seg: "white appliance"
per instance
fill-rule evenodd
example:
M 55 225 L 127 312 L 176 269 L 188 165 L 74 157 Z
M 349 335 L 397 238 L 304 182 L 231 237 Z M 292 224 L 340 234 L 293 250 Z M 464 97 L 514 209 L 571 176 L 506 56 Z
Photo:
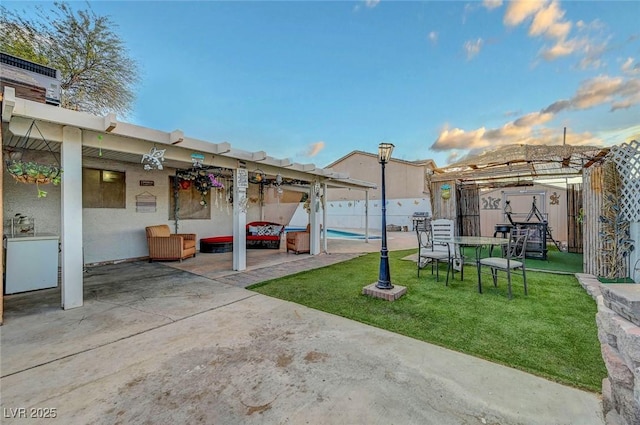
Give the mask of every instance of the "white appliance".
M 59 237 L 54 234 L 41 233 L 43 234 L 23 236 L 17 235 L 5 238 L 6 259 L 5 268 L 5 295 L 41 289 L 58 287 L 58 265 Z

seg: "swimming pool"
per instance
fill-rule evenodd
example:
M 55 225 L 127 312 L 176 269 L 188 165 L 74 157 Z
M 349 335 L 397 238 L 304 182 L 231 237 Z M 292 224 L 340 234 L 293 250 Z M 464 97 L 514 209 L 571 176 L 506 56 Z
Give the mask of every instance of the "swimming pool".
M 327 239 L 345 239 L 364 240 L 365 236 L 364 234 L 352 232 L 333 229 L 327 229 Z M 293 227 L 286 227 L 284 231 L 300 231 L 305 230 L 305 228 Z M 380 236 L 369 235 L 369 239 L 373 240 L 380 239 Z

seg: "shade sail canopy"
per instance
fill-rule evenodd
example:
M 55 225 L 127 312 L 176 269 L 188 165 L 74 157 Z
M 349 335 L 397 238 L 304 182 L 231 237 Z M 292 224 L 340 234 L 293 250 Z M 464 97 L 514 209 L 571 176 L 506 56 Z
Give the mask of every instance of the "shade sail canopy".
M 478 182 L 499 180 L 506 181 L 515 181 L 521 179 L 535 179 L 578 176 L 582 173 L 583 168 L 591 166 L 595 162 L 602 160 L 610 148 L 593 146 L 545 145 L 519 145 L 508 145 L 491 150 L 485 151 L 477 155 L 471 156 L 455 163 L 435 170 L 434 180 L 448 180 L 453 179 Z

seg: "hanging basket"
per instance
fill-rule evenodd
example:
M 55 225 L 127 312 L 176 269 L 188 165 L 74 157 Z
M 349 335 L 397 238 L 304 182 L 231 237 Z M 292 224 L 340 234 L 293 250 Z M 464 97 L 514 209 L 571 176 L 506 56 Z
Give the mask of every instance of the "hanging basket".
M 34 119 L 26 134 L 24 140 L 25 149 L 32 130 L 35 126 L 40 136 L 58 164 L 57 165 L 45 164 L 33 161 L 26 162 L 22 160 L 21 155 L 10 155 L 6 162 L 6 168 L 8 173 L 18 182 L 29 184 L 36 184 L 38 187 L 38 197 L 46 197 L 47 193 L 39 188 L 39 184 L 47 184 L 51 183 L 57 186 L 61 181 L 63 171 L 58 161 L 46 140 L 37 126 Z
M 55 185 L 60 184 L 62 171 L 59 167 L 47 164 L 42 164 L 35 162 L 24 162 L 20 160 L 8 160 L 6 164 L 7 166 L 7 171 L 16 181 L 31 184 L 47 184 L 52 183 Z

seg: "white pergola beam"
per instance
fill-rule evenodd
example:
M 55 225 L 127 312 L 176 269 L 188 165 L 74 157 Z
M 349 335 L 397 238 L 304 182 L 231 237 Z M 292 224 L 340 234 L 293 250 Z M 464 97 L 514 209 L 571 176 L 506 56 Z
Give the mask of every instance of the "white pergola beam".
M 11 120 L 16 103 L 15 93 L 15 89 L 13 87 L 5 86 L 3 94 L 2 107 L 2 121 L 8 122 Z
M 266 152 L 262 151 L 257 151 L 259 152 L 253 152 L 251 155 L 251 160 L 254 161 L 263 161 L 267 159 L 267 155 Z
M 170 137 L 169 140 L 170 144 L 174 145 L 182 143 L 184 140 L 184 133 L 180 130 L 174 130 L 174 131 L 170 133 Z
M 112 131 L 116 128 L 118 122 L 115 114 L 109 114 L 105 116 L 104 117 L 104 131 L 108 133 Z
M 32 120 L 37 120 L 45 138 L 50 141 L 62 142 L 61 126 L 72 126 L 81 129 L 84 133 L 93 132 L 104 134 L 107 129 L 115 125 L 103 138 L 102 144 L 97 146 L 103 149 L 125 152 L 131 151 L 125 145 L 135 141 L 142 142 L 145 147 L 142 153 L 137 146 L 134 153 L 145 154 L 153 144 L 167 145 L 166 159 L 188 157 L 183 151 L 197 151 L 202 153 L 220 155 L 213 161 L 219 163 L 237 164 L 237 161 L 260 162 L 263 166 L 270 165 L 285 177 L 296 178 L 302 180 L 313 180 L 315 176 L 330 178 L 329 187 L 349 187 L 358 189 L 375 188 L 376 184 L 350 179 L 346 173 L 338 173 L 317 167 L 313 164 L 292 163 L 289 159 L 279 159 L 268 157 L 263 151 L 251 152 L 235 149 L 227 142 L 217 144 L 186 137 L 182 135 L 183 141 L 173 150 L 171 144 L 179 140 L 181 132 L 177 130 L 170 133 L 118 121 L 110 115 L 105 116 L 97 116 L 15 97 L 15 88 L 5 87 L 3 100 L 2 119 L 10 122 L 10 131 L 17 136 L 24 136 Z M 83 143 L 88 146 L 92 145 L 91 137 L 83 137 Z M 221 161 L 226 157 L 230 161 Z M 334 179 L 341 179 L 338 184 Z M 113 139 L 109 136 L 120 136 Z M 189 158 L 184 162 L 191 162 Z M 227 166 L 228 169 L 236 166 Z M 120 138 L 126 142 L 121 143 Z
M 231 151 L 231 144 L 227 142 L 223 142 L 213 145 L 215 146 L 214 148 L 215 152 L 214 153 L 219 155 L 222 154 L 227 153 Z

